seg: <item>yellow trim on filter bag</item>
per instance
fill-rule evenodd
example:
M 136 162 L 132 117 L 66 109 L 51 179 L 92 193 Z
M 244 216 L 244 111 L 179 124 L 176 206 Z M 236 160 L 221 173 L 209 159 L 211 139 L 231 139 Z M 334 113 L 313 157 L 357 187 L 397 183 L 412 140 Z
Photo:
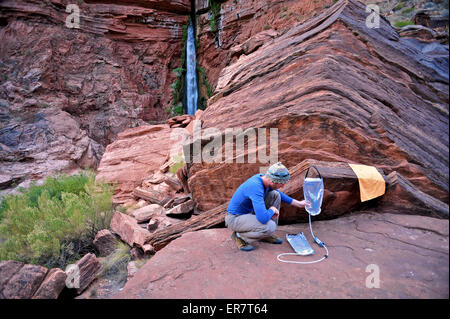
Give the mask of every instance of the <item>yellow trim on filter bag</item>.
M 357 176 L 358 178 L 360 190 L 361 202 L 367 201 L 377 197 L 382 196 L 385 192 L 385 182 L 382 176 L 375 167 L 371 166 L 356 164 L 349 164 L 349 165 Z

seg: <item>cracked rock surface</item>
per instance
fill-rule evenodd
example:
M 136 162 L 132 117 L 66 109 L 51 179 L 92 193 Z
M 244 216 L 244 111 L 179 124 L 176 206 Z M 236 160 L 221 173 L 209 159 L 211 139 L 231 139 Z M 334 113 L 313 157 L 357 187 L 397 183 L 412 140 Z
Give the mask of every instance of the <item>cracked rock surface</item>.
M 282 263 L 276 260 L 278 254 L 293 251 L 285 239 L 281 246 L 260 242 L 253 243 L 256 249 L 251 252 L 240 252 L 231 240 L 231 231 L 227 229 L 211 229 L 188 233 L 177 239 L 160 251 L 143 267 L 135 275 L 115 298 L 449 298 L 449 225 L 448 220 L 419 216 L 360 212 L 347 215 L 338 219 L 313 222 L 313 231 L 329 248 L 329 258 L 319 263 L 306 265 Z M 283 259 L 307 261 L 321 258 L 326 251 L 312 243 L 309 227 L 307 223 L 279 226 L 275 234 L 284 239 L 286 234 L 303 232 L 316 252 L 314 256 L 305 257 L 287 256 Z M 379 270 L 379 288 L 367 288 L 366 283 L 375 273 L 369 265 L 377 265 Z

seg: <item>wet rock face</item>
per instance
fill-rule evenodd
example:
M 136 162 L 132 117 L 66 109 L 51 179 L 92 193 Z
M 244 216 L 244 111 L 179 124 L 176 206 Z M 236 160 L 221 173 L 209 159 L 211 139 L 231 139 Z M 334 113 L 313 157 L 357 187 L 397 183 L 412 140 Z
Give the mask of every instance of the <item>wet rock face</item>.
M 335 1 L 331 0 L 312 1 L 306 0 L 295 1 L 277 0 L 252 0 L 240 1 L 228 0 L 215 2 L 221 2 L 220 17 L 218 21 L 218 32 L 212 32 L 210 27 L 211 11 L 205 12 L 208 8 L 204 1 L 196 1 L 196 8 L 200 14 L 197 19 L 197 33 L 199 40 L 197 55 L 198 63 L 205 69 L 210 85 L 215 88 L 221 70 L 242 55 L 248 54 L 245 49 L 237 53 L 231 48 L 243 44 L 251 38 L 264 31 L 281 33 L 291 28 L 292 26 L 310 19 L 323 9 L 332 5 Z M 270 37 L 266 37 L 266 42 L 270 41 Z
M 398 36 L 386 20 L 380 19 L 380 29 L 368 29 L 365 24 L 367 14 L 363 5 L 355 1 L 341 1 L 322 15 L 294 28 L 223 69 L 219 78 L 215 93 L 208 101 L 209 106 L 202 115 L 203 128 L 217 128 L 223 133 L 226 128 L 278 128 L 278 159 L 290 168 L 308 158 L 323 161 L 357 163 L 379 167 L 387 174 L 396 171 L 423 192 L 448 204 L 448 156 L 442 156 L 448 152 L 448 54 L 427 55 Z M 189 187 L 199 209 L 208 210 L 229 200 L 238 186 L 269 163 L 239 164 L 234 156 L 233 163 L 193 163 L 190 168 Z M 218 153 L 224 154 L 224 146 Z M 246 147 L 244 154 L 249 155 Z
M 66 1 L 2 1 L 0 5 L 0 74 L 0 158 L 2 169 L 0 173 L 0 187 L 8 187 L 30 177 L 37 178 L 59 171 L 89 166 L 96 168 L 106 145 L 115 140 L 118 133 L 127 128 L 143 125 L 147 121 L 159 121 L 167 118 L 166 109 L 171 102 L 170 85 L 175 79 L 172 70 L 180 65 L 182 26 L 186 23 L 190 9 L 190 1 L 156 1 L 145 1 L 100 3 L 96 1 L 83 1 L 79 4 L 80 14 L 80 29 L 66 28 Z M 52 115 L 61 114 L 62 110 L 65 117 L 57 119 L 60 130 L 52 131 Z M 70 155 L 61 154 L 55 155 L 55 144 L 69 150 Z M 23 172 L 21 176 L 3 177 L 11 172 Z M 45 153 L 50 153 L 48 162 Z

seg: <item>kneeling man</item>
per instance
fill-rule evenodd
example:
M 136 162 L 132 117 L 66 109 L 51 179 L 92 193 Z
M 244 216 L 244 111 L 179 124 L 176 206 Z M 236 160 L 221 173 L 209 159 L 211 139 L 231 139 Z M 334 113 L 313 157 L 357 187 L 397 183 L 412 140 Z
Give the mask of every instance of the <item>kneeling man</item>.
M 261 240 L 275 244 L 281 244 L 283 240 L 273 235 L 277 225 L 274 220 L 278 220 L 281 201 L 300 208 L 307 206 L 309 207 L 309 202 L 305 201 L 298 201 L 290 197 L 277 189 L 289 181 L 290 175 L 285 166 L 279 162 L 270 166 L 266 174 L 257 174 L 253 176 L 240 185 L 233 195 L 228 206 L 225 221 L 227 227 L 233 230 L 232 237 L 239 249 L 243 251 L 250 251 L 255 248 L 248 243 L 257 240 Z

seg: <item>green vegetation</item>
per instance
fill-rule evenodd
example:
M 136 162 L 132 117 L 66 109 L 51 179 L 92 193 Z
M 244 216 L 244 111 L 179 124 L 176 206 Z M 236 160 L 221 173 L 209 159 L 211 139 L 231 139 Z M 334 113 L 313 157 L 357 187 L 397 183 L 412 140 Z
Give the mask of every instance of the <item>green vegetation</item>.
M 182 168 L 185 163 L 185 161 L 184 156 L 183 158 L 182 154 L 181 154 L 174 157 L 174 162 L 175 162 L 171 167 L 170 165 L 169 171 L 174 174 L 176 174 L 179 169 Z
M 401 28 L 408 25 L 412 25 L 413 23 L 412 21 L 408 20 L 400 20 L 402 21 L 398 21 L 394 23 L 394 26 L 400 28 Z
M 48 177 L 43 185 L 38 186 L 34 183 L 27 189 L 19 188 L 19 194 L 5 196 L 0 206 L 0 260 L 16 260 L 24 262 L 43 265 L 50 268 L 57 267 L 64 269 L 66 265 L 74 262 L 89 252 L 95 252 L 92 241 L 99 230 L 108 228 L 112 214 L 111 206 L 114 186 L 104 183 L 95 183 L 95 173 L 91 171 L 83 171 L 77 175 L 69 176 L 64 175 Z
M 394 10 L 392 11 L 396 11 L 400 10 L 405 7 L 406 4 L 402 2 L 400 3 L 392 9 Z
M 414 8 L 412 7 L 410 8 L 408 8 L 401 11 L 402 16 L 403 15 L 408 14 L 414 11 Z
M 170 85 L 172 92 L 172 105 L 166 109 L 166 112 L 172 116 L 179 115 L 183 114 L 183 110 L 181 102 L 182 94 L 184 86 L 185 77 L 186 71 L 185 64 L 186 66 L 186 52 L 188 29 L 191 20 L 189 18 L 188 22 L 183 26 L 182 31 L 182 48 L 181 57 L 180 61 L 181 67 L 175 68 L 173 71 L 177 77 L 175 81 Z
M 183 26 L 182 45 L 182 50 L 180 62 L 181 67 L 176 68 L 172 71 L 176 75 L 176 79 L 170 86 L 172 93 L 172 105 L 166 109 L 166 112 L 172 116 L 180 115 L 184 113 L 182 102 L 182 95 L 185 83 L 186 67 L 186 57 L 187 35 L 188 28 L 191 20 L 190 20 Z M 203 110 L 206 109 L 206 102 L 208 98 L 212 96 L 213 91 L 208 81 L 205 70 L 199 65 L 197 60 L 196 70 L 198 77 L 199 94 L 198 103 L 198 108 Z M 198 36 L 195 40 L 195 46 L 197 51 L 199 44 Z M 206 97 L 203 90 L 199 89 L 202 87 L 206 87 Z M 219 5 L 219 13 L 220 11 L 220 3 Z
M 131 261 L 130 248 L 127 244 L 120 241 L 118 241 L 116 245 L 116 249 L 111 254 L 104 258 L 100 259 L 102 266 L 102 271 L 99 276 L 103 278 L 109 279 L 121 285 L 126 283 L 128 273 L 127 268 L 129 262 Z
M 202 92 L 204 90 L 199 90 L 199 109 L 203 110 L 207 107 L 206 103 L 208 98 L 212 96 L 213 91 L 208 81 L 206 73 L 204 69 L 197 64 L 197 74 L 199 74 L 199 87 L 205 86 L 207 93 L 207 97 L 202 95 L 201 91 Z
M 210 30 L 214 33 L 216 33 L 218 31 L 218 27 L 220 16 L 221 5 L 219 1 L 215 0 L 210 0 L 211 19 L 209 20 Z

